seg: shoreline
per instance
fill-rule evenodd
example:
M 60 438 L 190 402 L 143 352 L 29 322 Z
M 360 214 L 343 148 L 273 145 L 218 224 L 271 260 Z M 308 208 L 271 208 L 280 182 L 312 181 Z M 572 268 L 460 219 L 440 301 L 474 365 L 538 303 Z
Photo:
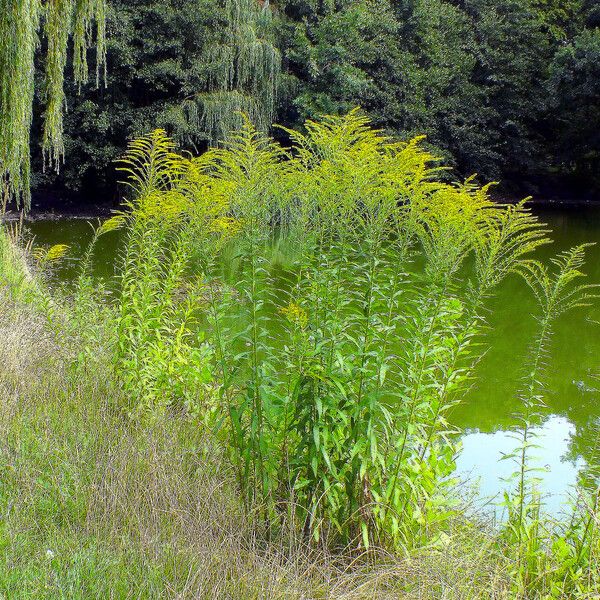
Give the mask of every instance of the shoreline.
M 0 222 L 16 222 L 22 218 L 26 222 L 73 220 L 90 220 L 110 217 L 118 209 L 119 205 L 100 204 L 86 207 L 77 207 L 69 203 L 59 202 L 50 202 L 48 208 L 40 210 L 39 203 L 34 203 L 33 207 L 27 215 L 23 215 L 22 211 L 13 209 L 0 214 Z M 533 198 L 528 201 L 528 205 L 537 209 L 547 208 L 552 209 L 600 208 L 600 200 L 572 199 L 537 199 Z M 493 201 L 502 204 L 515 204 L 521 200 L 510 198 L 492 197 Z

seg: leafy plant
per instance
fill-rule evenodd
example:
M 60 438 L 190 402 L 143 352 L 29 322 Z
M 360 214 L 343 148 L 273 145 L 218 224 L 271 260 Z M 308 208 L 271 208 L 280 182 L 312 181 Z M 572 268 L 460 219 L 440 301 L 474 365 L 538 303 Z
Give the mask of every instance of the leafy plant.
M 359 111 L 307 123 L 305 133 L 286 130 L 293 146 L 286 150 L 246 123 L 221 146 L 197 158 L 179 155 L 161 130 L 133 143 L 123 165 L 135 195 L 117 223 L 128 228 L 118 303 L 117 366 L 134 415 L 146 418 L 182 408 L 199 418 L 227 446 L 247 510 L 258 510 L 263 528 L 272 534 L 286 521 L 298 522 L 307 540 L 366 548 L 378 543 L 398 548 L 441 543 L 446 525 L 455 514 L 453 470 L 459 443 L 446 415 L 466 390 L 484 348 L 486 304 L 505 277 L 523 274 L 543 305 L 543 334 L 536 351 L 542 357 L 551 321 L 589 296 L 588 287 L 576 286 L 583 248 L 558 258 L 556 277 L 531 255 L 548 240 L 546 230 L 522 203 L 510 207 L 491 203 L 488 187 L 477 187 L 470 178 L 461 184 L 441 183 L 434 157 L 420 147 L 420 139 L 399 143 L 384 137 Z M 535 519 L 526 487 L 529 469 L 526 465 L 510 522 L 520 545 Z M 533 407 L 538 398 L 536 365 L 522 400 Z M 530 445 L 528 425 L 522 447 Z M 529 551 L 542 552 L 540 543 Z
M 596 516 L 597 508 L 593 503 L 587 518 L 583 536 L 576 519 L 563 535 L 559 534 L 551 535 L 549 541 L 544 532 L 540 496 L 536 474 L 540 470 L 531 461 L 531 450 L 536 448 L 534 425 L 539 416 L 537 412 L 542 405 L 545 391 L 543 379 L 545 361 L 554 323 L 564 313 L 575 308 L 588 305 L 596 296 L 593 285 L 579 283 L 587 244 L 583 244 L 560 254 L 551 260 L 554 272 L 538 261 L 531 260 L 521 265 L 521 272 L 537 298 L 541 311 L 536 339 L 531 350 L 531 356 L 520 396 L 523 408 L 520 418 L 522 425 L 517 435 L 518 447 L 504 458 L 515 460 L 517 468 L 513 475 L 517 486 L 512 494 L 505 493 L 505 505 L 509 511 L 504 529 L 509 549 L 515 556 L 513 579 L 515 594 L 528 594 L 545 584 L 549 586 L 551 597 L 556 597 L 557 592 L 563 593 L 575 584 L 582 557 L 580 550 L 588 545 L 587 533 Z M 554 553 L 562 555 L 560 561 L 562 565 L 558 573 L 551 570 L 547 550 L 549 542 Z M 571 564 L 569 544 L 565 538 L 570 538 L 574 548 L 581 548 L 575 552 L 575 561 Z M 573 569 L 567 568 L 569 564 L 578 566 Z

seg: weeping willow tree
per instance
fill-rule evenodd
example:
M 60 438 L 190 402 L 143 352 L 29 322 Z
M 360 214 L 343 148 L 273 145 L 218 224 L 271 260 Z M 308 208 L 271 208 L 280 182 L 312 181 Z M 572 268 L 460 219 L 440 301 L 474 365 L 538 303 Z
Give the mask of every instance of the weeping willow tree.
M 209 44 L 203 60 L 206 67 L 203 90 L 191 96 L 183 103 L 182 108 L 189 127 L 197 132 L 202 132 L 213 144 L 226 138 L 231 131 L 237 130 L 243 125 L 242 113 L 246 114 L 259 130 L 267 131 L 274 119 L 276 96 L 281 65 L 281 55 L 270 39 L 271 26 L 273 15 L 268 0 L 222 0 L 226 24 L 216 43 Z
M 64 156 L 63 131 L 63 111 L 65 106 L 64 77 L 67 60 L 69 39 L 73 37 L 73 57 L 74 79 L 80 84 L 88 79 L 87 51 L 95 39 L 97 55 L 96 66 L 96 78 L 98 83 L 105 64 L 105 0 L 0 0 L 0 176 L 3 199 L 13 198 L 27 208 L 30 203 L 30 132 L 33 113 L 35 60 L 36 52 L 43 47 L 45 51 L 45 77 L 42 96 L 45 102 L 44 126 L 42 142 L 45 161 L 58 168 Z

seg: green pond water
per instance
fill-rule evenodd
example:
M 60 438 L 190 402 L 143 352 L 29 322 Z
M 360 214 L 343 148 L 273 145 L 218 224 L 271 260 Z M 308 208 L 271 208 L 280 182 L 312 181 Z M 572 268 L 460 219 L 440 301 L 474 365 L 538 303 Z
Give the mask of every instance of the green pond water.
M 451 414 L 452 423 L 462 430 L 463 449 L 458 460 L 458 469 L 464 478 L 477 484 L 483 496 L 490 499 L 498 496 L 507 485 L 502 480 L 515 469 L 511 462 L 499 459 L 515 447 L 510 430 L 518 424 L 517 415 L 520 408 L 516 395 L 523 364 L 535 331 L 536 304 L 526 285 L 516 277 L 505 281 L 491 305 L 488 320 L 491 330 L 486 342 L 490 347 L 479 365 L 473 387 Z M 600 432 L 600 302 L 591 308 L 579 309 L 568 314 L 557 324 L 547 365 L 548 393 L 542 421 L 537 429 L 540 448 L 534 451 L 542 480 L 541 487 L 546 496 L 546 509 L 554 513 L 561 510 L 580 469 L 585 465 Z M 579 243 L 594 242 L 599 244 L 589 249 L 586 271 L 590 282 L 600 283 L 600 207 L 586 206 L 565 206 L 535 210 L 553 231 L 553 244 L 540 251 L 540 259 Z M 71 246 L 70 256 L 80 255 L 91 235 L 90 225 L 81 219 L 32 222 L 28 227 L 37 244 L 67 243 Z M 113 274 L 119 247 L 118 235 L 110 234 L 101 239 L 96 255 L 95 271 L 98 276 L 109 277 Z M 58 276 L 67 279 L 73 275 L 75 262 L 65 264 Z

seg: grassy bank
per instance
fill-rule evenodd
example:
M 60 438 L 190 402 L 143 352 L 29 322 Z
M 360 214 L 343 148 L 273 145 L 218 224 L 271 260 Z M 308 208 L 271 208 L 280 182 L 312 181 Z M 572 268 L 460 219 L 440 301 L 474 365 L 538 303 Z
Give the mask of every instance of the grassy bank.
M 371 130 L 366 120 L 355 113 L 307 125 L 307 134 L 289 132 L 295 148 L 286 151 L 246 126 L 229 145 L 196 158 L 180 156 L 161 131 L 133 143 L 122 167 L 133 190 L 125 210 L 98 227 L 72 287 L 52 289 L 44 277 L 68 249 L 62 247 L 26 252 L 4 232 L 0 238 L 2 387 L 0 508 L 2 512 L 0 590 L 8 598 L 198 598 L 594 598 L 600 591 L 597 481 L 593 463 L 585 473 L 570 520 L 556 521 L 542 514 L 532 453 L 537 407 L 545 400 L 545 362 L 554 324 L 565 311 L 594 302 L 594 289 L 582 281 L 585 246 L 560 254 L 548 266 L 533 259 L 535 249 L 548 242 L 548 231 L 520 204 L 509 208 L 492 204 L 484 187 L 439 183 L 434 159 L 415 141 L 399 145 Z M 514 478 L 507 485 L 504 523 L 489 525 L 454 477 L 454 460 L 460 448 L 447 413 L 462 397 L 485 350 L 487 305 L 500 281 L 523 276 L 539 301 L 538 328 L 521 384 L 522 426 L 515 431 Z M 123 228 L 126 239 L 115 290 L 89 276 L 97 239 Z

